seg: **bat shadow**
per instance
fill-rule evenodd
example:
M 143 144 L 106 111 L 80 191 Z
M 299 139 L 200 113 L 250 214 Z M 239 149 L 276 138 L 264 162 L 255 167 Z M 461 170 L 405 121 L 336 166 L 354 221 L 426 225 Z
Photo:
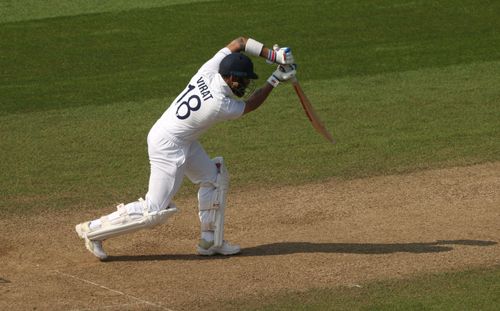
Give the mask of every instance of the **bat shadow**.
M 414 254 L 448 252 L 453 250 L 453 245 L 476 246 L 480 246 L 484 247 L 499 244 L 495 241 L 473 240 L 438 240 L 434 242 L 424 243 L 323 243 L 301 242 L 282 242 L 260 245 L 242 249 L 241 253 L 236 256 L 241 257 L 271 256 L 297 254 L 302 253 L 337 253 L 375 255 L 380 254 L 403 253 L 416 253 Z M 171 261 L 175 260 L 188 261 L 194 260 L 198 261 L 205 260 L 225 260 L 231 258 L 231 256 L 214 256 L 208 257 L 191 254 L 159 254 L 157 255 L 110 256 L 107 259 L 108 262 L 117 261 Z

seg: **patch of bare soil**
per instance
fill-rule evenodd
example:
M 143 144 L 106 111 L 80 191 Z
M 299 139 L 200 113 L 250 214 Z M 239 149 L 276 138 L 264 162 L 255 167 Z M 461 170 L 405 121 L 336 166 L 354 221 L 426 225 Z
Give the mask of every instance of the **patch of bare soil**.
M 177 202 L 181 211 L 169 223 L 153 229 L 106 241 L 105 247 L 110 256 L 110 262 L 100 262 L 88 252 L 73 230 L 76 223 L 100 216 L 95 211 L 54 213 L 42 217 L 0 219 L 0 310 L 189 310 L 216 309 L 218 301 L 246 298 L 283 291 L 304 290 L 315 287 L 349 286 L 379 279 L 407 277 L 418 274 L 500 265 L 500 162 L 468 167 L 427 171 L 401 176 L 386 176 L 348 181 L 333 181 L 326 183 L 231 193 L 227 213 L 226 239 L 241 244 L 243 251 L 239 256 L 206 258 L 194 255 L 199 231 L 195 197 Z M 103 214 L 111 212 L 110 207 L 97 211 Z

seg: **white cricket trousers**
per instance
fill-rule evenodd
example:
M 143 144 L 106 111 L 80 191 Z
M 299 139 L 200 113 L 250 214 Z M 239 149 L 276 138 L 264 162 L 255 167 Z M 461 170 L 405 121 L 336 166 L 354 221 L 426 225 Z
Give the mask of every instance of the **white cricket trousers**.
M 146 200 L 149 208 L 155 210 L 166 208 L 173 197 L 179 189 L 185 175 L 189 178 L 192 183 L 204 185 L 208 183 L 215 183 L 217 176 L 217 171 L 216 167 L 198 141 L 186 144 L 179 144 L 174 142 L 163 135 L 159 130 L 154 127 L 150 132 L 148 136 L 148 151 L 151 168 L 148 192 L 146 196 Z M 203 204 L 206 202 L 199 202 Z
M 157 210 L 166 208 L 179 189 L 183 181 L 184 176 L 188 177 L 190 181 L 196 184 L 200 184 L 198 195 L 199 208 L 207 209 L 210 205 L 215 189 L 213 185 L 216 181 L 217 175 L 217 168 L 198 141 L 185 144 L 175 142 L 164 135 L 158 126 L 154 126 L 148 134 L 148 151 L 151 168 L 148 191 L 146 195 L 146 202 L 150 210 Z M 200 223 L 210 222 L 210 214 L 207 210 L 203 212 L 199 211 Z

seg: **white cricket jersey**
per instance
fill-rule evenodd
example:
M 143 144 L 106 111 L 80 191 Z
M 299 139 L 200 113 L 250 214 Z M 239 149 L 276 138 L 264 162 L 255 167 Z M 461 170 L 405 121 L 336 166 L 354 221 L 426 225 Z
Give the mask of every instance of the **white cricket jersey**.
M 178 143 L 186 143 L 194 141 L 204 132 L 216 123 L 225 120 L 235 119 L 243 115 L 245 103 L 232 97 L 233 93 L 222 77 L 218 72 L 220 63 L 225 56 L 232 53 L 228 48 L 223 48 L 201 67 L 197 73 L 192 77 L 188 85 L 177 97 L 171 104 L 155 125 L 166 137 L 171 139 Z

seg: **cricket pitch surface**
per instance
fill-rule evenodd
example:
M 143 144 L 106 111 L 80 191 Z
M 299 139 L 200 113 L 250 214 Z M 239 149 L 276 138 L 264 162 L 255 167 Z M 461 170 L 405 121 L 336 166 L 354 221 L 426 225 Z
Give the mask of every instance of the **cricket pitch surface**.
M 153 229 L 109 240 L 104 245 L 110 259 L 102 263 L 87 251 L 74 230 L 74 225 L 82 221 L 98 217 L 112 211 L 112 205 L 97 210 L 56 213 L 26 217 L 14 217 L 0 220 L 0 310 L 215 310 L 227 300 L 257 297 L 281 292 L 354 285 L 376 280 L 411 277 L 420 274 L 494 266 L 500 264 L 500 162 L 466 167 L 422 171 L 406 175 L 384 176 L 346 181 L 333 180 L 326 183 L 289 187 L 255 189 L 230 193 L 226 213 L 226 239 L 242 246 L 242 254 L 231 257 L 199 257 L 195 252 L 199 231 L 195 194 L 189 199 L 176 201 L 179 211 L 167 223 Z

